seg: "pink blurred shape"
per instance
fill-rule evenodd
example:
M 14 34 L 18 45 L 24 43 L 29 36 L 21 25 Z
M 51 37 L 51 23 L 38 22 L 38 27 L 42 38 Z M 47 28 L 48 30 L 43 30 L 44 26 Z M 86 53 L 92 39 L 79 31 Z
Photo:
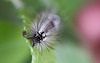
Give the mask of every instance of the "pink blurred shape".
M 84 6 L 79 13 L 77 19 L 77 24 L 78 32 L 79 32 L 81 37 L 83 41 L 83 43 L 87 49 L 91 52 L 93 59 L 94 57 L 95 63 L 100 63 L 100 1 L 95 1 L 90 3 L 89 3 Z

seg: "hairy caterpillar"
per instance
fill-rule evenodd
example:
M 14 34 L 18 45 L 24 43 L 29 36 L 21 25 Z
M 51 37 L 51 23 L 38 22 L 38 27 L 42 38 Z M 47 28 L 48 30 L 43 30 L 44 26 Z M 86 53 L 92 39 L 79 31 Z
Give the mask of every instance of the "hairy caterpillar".
M 49 11 L 44 11 L 40 13 L 34 21 L 30 24 L 29 33 L 28 35 L 30 36 L 28 38 L 27 33 L 26 31 L 23 31 L 23 36 L 29 40 L 32 40 L 33 44 L 32 47 L 37 46 L 37 48 L 42 49 L 43 48 L 47 48 L 52 46 L 53 43 L 54 45 L 54 41 L 53 41 L 56 37 L 56 36 L 58 33 L 60 24 L 60 20 L 59 16 L 54 13 L 53 13 Z

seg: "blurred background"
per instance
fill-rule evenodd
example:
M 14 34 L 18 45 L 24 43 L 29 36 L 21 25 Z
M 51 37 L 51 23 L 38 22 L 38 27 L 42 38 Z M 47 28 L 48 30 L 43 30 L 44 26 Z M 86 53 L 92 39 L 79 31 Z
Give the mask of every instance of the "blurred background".
M 25 40 L 22 35 L 23 27 L 22 20 L 17 17 L 17 11 L 13 4 L 9 1 L 1 0 L 0 1 L 0 63 L 31 63 L 31 56 L 29 48 L 28 48 L 26 43 Z
M 29 48 L 25 41 L 25 37 L 24 39 L 22 35 L 23 27 L 23 22 L 20 16 L 22 14 L 24 14 L 27 18 L 27 15 L 30 19 L 31 14 L 33 19 L 33 14 L 36 14 L 36 12 L 41 11 L 42 7 L 47 5 L 51 7 L 54 6 L 54 8 L 56 7 L 58 9 L 59 15 L 60 16 L 62 21 L 61 24 L 63 26 L 61 26 L 63 30 L 61 32 L 63 36 L 61 38 L 60 43 L 56 46 L 54 54 L 55 54 L 56 62 L 57 63 L 91 63 L 89 58 L 88 55 L 83 52 L 79 44 L 80 44 L 77 39 L 76 35 L 75 34 L 73 22 L 75 21 L 75 14 L 76 14 L 78 9 L 85 3 L 88 1 L 86 0 L 0 0 L 0 63 L 31 63 L 31 53 Z M 49 3 L 51 2 L 52 4 Z M 24 9 L 23 7 L 24 5 Z

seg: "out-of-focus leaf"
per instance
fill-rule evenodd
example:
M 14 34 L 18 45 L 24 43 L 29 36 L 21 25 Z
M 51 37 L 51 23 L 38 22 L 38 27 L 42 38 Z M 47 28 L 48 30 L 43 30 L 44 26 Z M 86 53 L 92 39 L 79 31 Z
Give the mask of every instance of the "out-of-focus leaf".
M 22 36 L 22 28 L 23 30 L 22 26 L 15 25 L 15 24 L 4 21 L 5 22 L 1 21 L 0 22 L 0 63 L 30 63 L 31 59 L 30 61 L 31 57 L 30 59 L 31 56 L 29 50 L 29 49 L 26 44 L 24 38 Z

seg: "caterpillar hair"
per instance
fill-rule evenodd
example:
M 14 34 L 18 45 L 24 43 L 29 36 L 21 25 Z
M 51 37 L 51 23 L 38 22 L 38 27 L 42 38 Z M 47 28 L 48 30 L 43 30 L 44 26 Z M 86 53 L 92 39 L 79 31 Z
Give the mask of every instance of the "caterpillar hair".
M 56 35 L 58 34 L 60 23 L 60 19 L 58 15 L 49 11 L 44 11 L 39 14 L 38 15 L 35 20 L 31 23 L 29 29 L 29 34 L 28 32 L 29 37 L 27 36 L 27 32 L 25 31 L 23 31 L 23 37 L 27 38 L 27 39 L 32 41 L 33 42 L 32 47 L 36 46 L 39 50 L 41 50 L 45 48 L 52 48 L 52 45 L 56 42 L 54 40 L 56 39 Z

